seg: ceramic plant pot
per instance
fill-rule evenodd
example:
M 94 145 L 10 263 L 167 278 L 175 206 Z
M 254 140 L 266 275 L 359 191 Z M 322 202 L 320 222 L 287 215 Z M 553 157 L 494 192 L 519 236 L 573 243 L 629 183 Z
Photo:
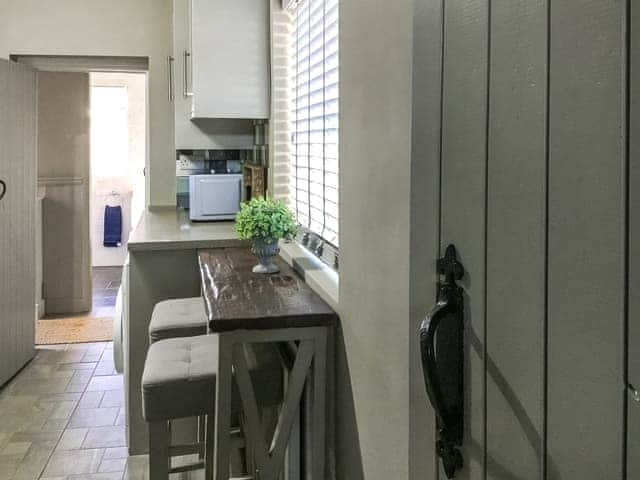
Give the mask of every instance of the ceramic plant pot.
M 258 258 L 259 263 L 253 267 L 252 271 L 255 273 L 266 274 L 276 273 L 280 271 L 278 266 L 273 261 L 273 257 L 277 255 L 280 251 L 277 239 L 253 239 L 252 253 Z

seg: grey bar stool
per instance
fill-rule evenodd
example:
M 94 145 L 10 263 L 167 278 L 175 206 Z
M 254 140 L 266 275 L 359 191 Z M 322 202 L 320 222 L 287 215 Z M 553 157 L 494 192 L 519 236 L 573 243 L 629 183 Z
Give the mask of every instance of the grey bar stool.
M 172 299 L 158 302 L 154 307 L 148 329 L 149 335 L 149 343 L 151 344 L 164 339 L 202 335 L 207 334 L 208 328 L 203 297 L 198 297 Z M 206 420 L 205 416 L 200 416 L 197 421 L 198 428 L 197 439 L 198 443 L 204 442 L 205 424 Z M 199 454 L 201 460 L 204 454 Z
M 208 329 L 204 301 L 202 297 L 174 299 L 162 301 L 156 304 L 154 308 L 149 326 L 149 336 L 150 344 L 163 339 L 194 336 L 207 334 Z
M 143 415 L 149 426 L 150 458 L 150 478 L 157 480 L 167 480 L 169 473 L 182 472 L 205 467 L 205 478 L 213 478 L 213 429 L 215 393 L 218 364 L 218 335 L 201 335 L 160 340 L 151 345 L 148 352 L 142 379 Z M 245 356 L 256 395 L 260 405 L 266 407 L 279 405 L 282 400 L 282 387 L 283 377 L 281 360 L 275 348 L 268 344 L 254 344 L 245 348 Z M 193 445 L 171 446 L 170 421 L 187 417 L 206 417 L 206 438 Z M 204 460 L 188 465 L 174 468 L 171 464 L 171 457 L 205 452 Z M 242 407 L 235 383 L 232 388 L 232 411 L 238 413 Z M 230 448 L 244 448 L 244 440 L 238 433 L 232 431 Z
M 210 455 L 205 455 L 205 460 L 181 467 L 173 468 L 171 464 L 172 457 L 196 453 L 204 454 L 206 441 L 199 440 L 195 445 L 172 446 L 170 421 L 181 418 L 202 416 L 207 418 L 207 436 L 213 429 L 214 396 L 217 370 L 217 362 L 218 336 L 204 336 L 185 337 L 162 340 L 151 345 L 148 352 L 142 379 L 143 416 L 149 424 L 150 468 L 150 478 L 157 480 L 167 480 L 170 473 L 199 469 L 204 467 L 206 478 L 210 478 L 212 470 L 212 460 Z

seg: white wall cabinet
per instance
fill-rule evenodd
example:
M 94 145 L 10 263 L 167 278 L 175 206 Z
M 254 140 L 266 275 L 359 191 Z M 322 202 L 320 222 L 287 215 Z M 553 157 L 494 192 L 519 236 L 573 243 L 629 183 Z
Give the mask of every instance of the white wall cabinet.
M 194 149 L 247 149 L 253 146 L 253 131 L 250 118 L 264 118 L 268 113 L 269 94 L 268 61 L 268 11 L 264 0 L 242 0 L 238 1 L 220 0 L 213 1 L 174 0 L 173 25 L 174 43 L 173 66 L 173 98 L 175 113 L 175 142 L 177 150 Z M 220 57 L 220 50 L 228 49 L 228 44 L 241 40 L 246 43 L 236 28 L 226 24 L 223 17 L 212 12 L 212 6 L 220 5 L 219 10 L 237 10 L 236 3 L 244 4 L 246 12 L 236 14 L 241 20 L 242 25 L 259 24 L 266 40 L 253 48 L 257 53 L 251 53 L 252 48 L 243 56 L 236 51 L 233 55 L 234 64 L 226 64 Z M 217 78 L 220 71 L 231 72 L 222 82 Z M 253 74 L 243 66 L 250 61 L 254 63 Z M 210 34 L 215 30 L 224 41 L 213 39 Z M 193 51 L 192 43 L 198 46 L 197 53 Z M 244 86 L 237 80 L 245 77 Z M 248 4 L 256 6 L 255 10 L 247 8 Z M 196 82 L 194 73 L 199 74 Z M 246 102 L 251 96 L 252 102 Z M 229 88 L 234 83 L 234 89 Z
M 191 6 L 192 46 L 192 118 L 221 118 L 266 119 L 269 115 L 269 11 L 268 0 L 192 0 Z

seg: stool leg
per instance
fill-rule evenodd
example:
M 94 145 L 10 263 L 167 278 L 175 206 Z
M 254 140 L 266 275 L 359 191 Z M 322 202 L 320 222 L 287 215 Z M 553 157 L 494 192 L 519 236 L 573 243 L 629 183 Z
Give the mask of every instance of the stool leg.
M 197 417 L 197 443 L 205 443 L 206 447 L 206 416 L 202 415 Z M 205 455 L 203 453 L 199 453 L 199 460 L 203 460 Z
M 206 416 L 205 437 L 205 480 L 213 480 L 214 476 L 214 453 L 213 449 L 214 441 L 214 429 L 215 417 L 213 413 Z
M 169 476 L 170 461 L 169 450 L 169 434 L 170 436 L 169 424 L 166 420 L 161 422 L 149 422 L 149 445 L 150 449 L 149 460 L 149 464 L 150 478 L 156 480 L 168 480 Z

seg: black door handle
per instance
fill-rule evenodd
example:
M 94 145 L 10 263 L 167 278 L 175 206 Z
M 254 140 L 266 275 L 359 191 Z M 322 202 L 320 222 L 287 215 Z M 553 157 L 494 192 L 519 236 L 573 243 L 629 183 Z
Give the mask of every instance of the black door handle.
M 438 432 L 437 451 L 442 460 L 444 469 L 448 478 L 454 478 L 455 472 L 463 467 L 463 458 L 457 447 L 462 446 L 464 422 L 464 302 L 462 288 L 455 283 L 464 276 L 464 269 L 461 263 L 457 261 L 455 246 L 449 245 L 443 258 L 438 260 L 438 272 L 446 278 L 439 283 L 437 303 L 423 321 L 420 328 L 420 343 L 423 372 L 427 394 L 436 414 Z
M 2 180 L 0 180 L 0 200 L 2 200 L 6 193 L 7 189 L 6 182 Z

